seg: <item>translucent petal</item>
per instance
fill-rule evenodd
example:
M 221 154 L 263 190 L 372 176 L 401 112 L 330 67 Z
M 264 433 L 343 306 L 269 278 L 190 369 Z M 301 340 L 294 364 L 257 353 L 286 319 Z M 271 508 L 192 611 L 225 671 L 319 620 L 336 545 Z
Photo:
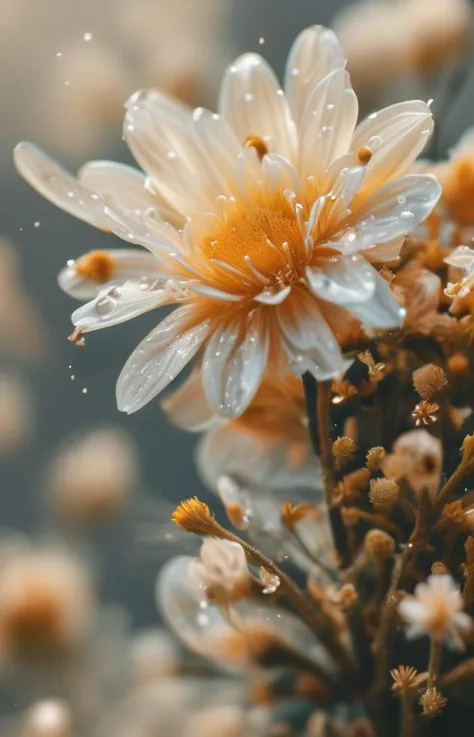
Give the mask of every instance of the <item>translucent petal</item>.
M 58 207 L 94 226 L 103 229 L 108 229 L 109 220 L 104 211 L 104 206 L 100 196 L 86 187 L 33 144 L 26 142 L 17 145 L 14 151 L 14 159 L 17 170 L 26 181 L 43 196 Z
M 165 287 L 166 279 L 156 276 L 151 278 L 146 277 L 144 281 L 126 281 L 120 286 L 112 286 L 108 284 L 99 291 L 95 299 L 83 305 L 73 312 L 71 319 L 75 327 L 80 328 L 82 332 L 88 332 L 119 324 L 172 301 L 170 293 Z
M 151 178 L 156 189 L 175 209 L 187 216 L 196 211 L 212 209 L 216 197 L 220 192 L 220 179 L 216 179 L 216 173 L 212 166 L 207 166 L 207 158 L 198 138 L 194 133 L 191 111 L 156 90 L 137 92 L 128 102 L 124 125 L 124 137 L 138 162 Z
M 364 302 L 355 302 L 345 305 L 347 309 L 361 321 L 366 326 L 383 329 L 394 328 L 400 327 L 403 323 L 405 316 L 405 309 L 400 306 L 395 297 L 388 283 L 380 275 L 375 272 L 375 290 L 373 296 Z
M 352 88 L 349 75 L 344 69 L 339 69 L 327 75 L 316 87 L 308 100 L 304 110 L 300 128 L 299 170 L 303 178 L 311 176 L 322 178 L 325 172 L 336 159 L 346 154 L 349 148 L 357 120 L 358 110 L 357 98 Z
M 238 318 L 215 330 L 206 347 L 202 364 L 202 382 L 210 404 L 217 414 L 230 418 L 239 416 L 248 406 L 260 385 L 263 373 L 266 366 L 269 348 L 269 334 L 263 309 L 258 308 L 244 318 Z
M 222 84 L 219 103 L 219 110 L 235 132 L 238 140 L 242 143 L 250 136 L 257 136 L 263 139 L 271 152 L 278 153 L 289 161 L 294 163 L 296 148 L 296 128 L 291 116 L 288 103 L 280 87 L 278 80 L 270 66 L 258 54 L 245 54 L 235 61 L 227 70 Z
M 339 259 L 338 261 L 326 264 L 322 267 L 311 266 L 307 268 L 306 273 L 310 287 L 314 294 L 323 299 L 338 305 L 345 307 L 352 304 L 365 302 L 375 294 L 377 272 L 372 268 L 363 257 L 354 256 Z
M 458 268 L 468 270 L 474 265 L 474 250 L 467 246 L 458 246 L 446 257 L 444 259 L 445 263 Z
M 208 429 L 218 422 L 209 405 L 203 389 L 200 370 L 196 369 L 191 374 L 176 391 L 161 401 L 161 407 L 167 414 L 173 423 L 185 430 L 193 432 L 199 432 Z
M 294 372 L 299 375 L 309 370 L 319 380 L 325 380 L 344 372 L 345 364 L 338 345 L 331 330 L 322 316 L 315 298 L 303 288 L 298 287 L 293 289 L 289 298 L 281 305 L 276 308 L 284 346 L 289 362 Z
M 190 326 L 193 322 L 193 305 L 187 305 L 177 309 L 165 318 L 158 326 L 154 328 L 129 357 L 118 379 L 116 392 L 118 409 L 129 414 L 137 411 L 163 390 L 181 371 L 196 354 L 208 335 L 210 322 L 206 321 Z
M 110 286 L 119 286 L 129 279 L 138 279 L 143 276 L 157 274 L 159 267 L 159 262 L 152 254 L 135 249 L 114 249 L 105 251 L 113 259 L 114 267 Z M 79 275 L 75 267 L 76 262 L 72 261 L 58 274 L 58 284 L 64 292 L 75 299 L 84 300 L 93 299 L 102 285 L 95 280 L 88 279 Z M 85 259 L 90 255 L 86 253 L 80 258 Z
M 293 44 L 287 61 L 285 77 L 285 90 L 290 106 L 294 121 L 299 123 L 304 107 L 313 89 L 328 73 L 340 68 L 344 68 L 346 63 L 343 52 L 333 31 L 322 26 L 312 26 L 301 32 Z
M 241 151 L 241 142 L 237 140 L 236 136 L 226 121 L 218 115 L 203 108 L 198 108 L 193 115 L 194 127 L 207 158 L 207 165 L 214 167 L 215 175 L 220 181 L 220 194 L 231 194 L 229 186 L 234 177 L 236 161 Z
M 411 231 L 429 215 L 441 195 L 441 188 L 435 177 L 430 175 L 418 175 L 412 174 L 389 182 L 368 198 L 359 208 L 355 209 L 348 220 L 349 224 L 354 224 L 356 231 L 356 237 L 350 239 L 346 245 L 345 252 L 357 251 L 392 240 Z
M 433 119 L 431 111 L 427 104 L 421 101 L 408 101 L 393 105 L 371 115 L 357 127 L 351 145 L 351 150 L 356 150 L 361 147 L 369 147 L 373 153 L 372 157 L 367 166 L 367 173 L 362 190 L 364 194 L 380 186 L 388 180 L 394 178 L 407 171 L 424 148 L 433 130 Z

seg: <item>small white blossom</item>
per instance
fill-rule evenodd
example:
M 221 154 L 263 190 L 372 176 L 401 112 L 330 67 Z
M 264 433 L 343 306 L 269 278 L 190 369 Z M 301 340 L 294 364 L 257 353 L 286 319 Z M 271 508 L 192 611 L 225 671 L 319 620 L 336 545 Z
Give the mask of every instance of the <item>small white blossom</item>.
M 431 575 L 427 581 L 416 586 L 414 596 L 406 596 L 399 605 L 399 611 L 401 615 L 409 624 L 407 632 L 408 637 L 416 637 L 428 633 L 432 638 L 443 641 L 451 637 L 455 646 L 461 649 L 464 645 L 460 634 L 469 631 L 472 625 L 472 619 L 462 611 L 463 603 L 461 593 L 454 580 L 450 575 Z
M 222 603 L 238 599 L 248 593 L 251 578 L 243 548 L 238 543 L 212 538 L 206 538 L 201 547 L 199 559 L 194 559 L 189 563 L 188 574 L 190 581 L 197 586 L 204 589 L 208 598 Z

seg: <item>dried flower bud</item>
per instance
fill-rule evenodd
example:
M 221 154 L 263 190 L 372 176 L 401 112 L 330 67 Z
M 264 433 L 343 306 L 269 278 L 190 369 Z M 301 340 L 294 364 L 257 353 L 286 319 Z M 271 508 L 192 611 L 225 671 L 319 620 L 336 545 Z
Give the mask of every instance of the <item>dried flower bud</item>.
M 357 450 L 357 446 L 352 438 L 343 436 L 338 438 L 333 442 L 332 451 L 338 468 L 342 468 L 344 465 L 352 460 Z
M 385 376 L 389 368 L 383 363 L 376 363 L 370 351 L 368 350 L 358 354 L 357 358 L 365 365 L 367 366 L 370 381 L 374 383 L 379 383 Z
M 370 472 L 367 468 L 362 468 L 345 475 L 338 486 L 339 493 L 346 502 L 351 502 L 354 498 L 358 496 L 359 492 L 366 488 L 369 482 Z
M 411 666 L 400 665 L 399 667 L 390 671 L 390 674 L 393 680 L 392 690 L 398 693 L 406 692 L 418 688 L 423 681 L 427 679 L 427 674 L 425 673 L 419 674 L 417 670 Z
M 259 573 L 259 580 L 263 587 L 262 592 L 263 594 L 268 595 L 275 593 L 278 589 L 281 583 L 280 578 L 277 576 L 272 574 L 264 568 L 260 566 Z
M 385 478 L 380 478 L 376 479 L 371 479 L 370 484 L 369 499 L 373 505 L 382 509 L 391 509 L 397 502 L 399 495 L 399 487 L 396 481 Z
M 447 699 L 434 687 L 432 688 L 428 688 L 423 694 L 420 700 L 420 704 L 423 708 L 423 714 L 429 717 L 437 717 L 446 705 Z
M 281 508 L 281 519 L 283 524 L 289 529 L 294 529 L 297 524 L 305 517 L 315 511 L 314 506 L 308 503 L 303 503 L 294 505 L 289 501 L 283 501 Z
M 474 435 L 467 435 L 464 439 L 461 450 L 462 450 L 462 456 L 463 462 L 466 462 L 474 460 Z
M 179 504 L 171 516 L 171 520 L 176 524 L 188 532 L 203 535 L 222 537 L 224 531 L 217 522 L 214 516 L 207 505 L 196 497 L 194 497 L 183 501 Z
M 432 363 L 423 366 L 414 371 L 412 377 L 414 387 L 418 394 L 424 399 L 429 399 L 434 395 L 440 392 L 447 382 L 446 374 L 442 368 Z
M 342 507 L 341 510 L 341 515 L 343 522 L 346 526 L 352 526 L 357 524 L 359 520 L 359 510 L 355 507 Z
M 415 421 L 416 426 L 432 424 L 437 421 L 437 414 L 440 408 L 438 404 L 434 402 L 430 402 L 426 400 L 423 400 L 416 405 L 412 415 Z
M 464 546 L 465 552 L 468 554 L 472 554 L 474 551 L 474 539 L 470 534 L 466 540 Z
M 357 604 L 359 597 L 357 590 L 353 584 L 347 583 L 342 586 L 332 597 L 334 603 L 345 611 L 349 611 Z
M 369 450 L 366 457 L 367 463 L 367 468 L 371 471 L 378 470 L 376 469 L 380 468 L 386 456 L 386 452 L 384 448 L 380 446 L 375 446 Z
M 389 534 L 382 530 L 378 529 L 372 529 L 366 535 L 364 541 L 364 547 L 367 552 L 375 558 L 380 558 L 382 559 L 389 558 L 395 554 L 395 541 Z
M 463 375 L 469 373 L 469 361 L 466 355 L 462 353 L 455 353 L 447 359 L 447 368 L 450 373 L 457 375 Z
M 445 565 L 442 561 L 436 561 L 432 564 L 431 569 L 431 573 L 434 575 L 442 575 L 449 574 L 449 571 Z

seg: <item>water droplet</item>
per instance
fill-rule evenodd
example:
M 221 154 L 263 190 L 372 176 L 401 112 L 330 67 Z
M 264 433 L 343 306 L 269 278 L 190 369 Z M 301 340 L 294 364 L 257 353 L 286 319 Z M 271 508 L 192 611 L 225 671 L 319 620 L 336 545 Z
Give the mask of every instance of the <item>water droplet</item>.
M 65 86 L 70 86 L 71 84 L 72 83 L 68 80 L 64 82 Z
M 93 36 L 94 35 L 90 32 L 86 32 L 83 37 L 84 41 L 88 42 L 92 40 Z
M 265 39 L 264 37 L 260 37 L 259 40 L 259 44 L 262 45 L 265 43 Z
M 73 373 L 70 377 L 70 378 L 73 382 L 75 380 L 75 376 Z
M 373 151 L 377 150 L 381 146 L 383 142 L 381 137 L 379 136 L 373 136 L 368 140 L 367 144 L 368 148 L 372 149 Z
M 114 309 L 116 305 L 116 301 L 111 297 L 107 295 L 97 300 L 94 309 L 97 315 L 101 316 L 105 316 L 111 313 Z
M 244 99 L 246 102 L 250 102 L 252 101 L 254 96 L 253 95 L 253 94 L 249 92 L 244 95 Z
M 406 202 L 406 197 L 402 195 L 397 198 L 398 205 L 399 204 L 405 204 Z
M 175 159 L 177 156 L 177 154 L 173 151 L 168 151 L 167 154 L 167 158 L 171 160 Z
M 326 107 L 327 110 L 333 110 L 335 107 L 335 105 L 333 104 L 328 104 Z
M 35 228 L 39 228 L 40 226 L 40 221 L 36 221 L 33 223 L 33 227 Z
M 411 220 L 415 217 L 413 212 L 409 211 L 410 210 L 405 210 L 400 213 L 400 219 L 404 220 L 406 221 Z
M 83 395 L 84 394 L 87 394 L 88 392 L 88 390 L 85 386 L 82 390 Z
M 62 52 L 57 52 L 56 55 L 56 57 L 60 58 L 63 55 Z
M 296 67 L 294 67 L 291 72 L 292 76 L 298 76 L 300 73 L 300 69 Z

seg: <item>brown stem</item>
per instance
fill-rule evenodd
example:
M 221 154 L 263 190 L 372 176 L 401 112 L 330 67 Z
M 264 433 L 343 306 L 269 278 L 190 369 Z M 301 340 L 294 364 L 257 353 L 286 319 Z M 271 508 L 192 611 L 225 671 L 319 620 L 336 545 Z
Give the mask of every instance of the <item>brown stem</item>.
M 443 642 L 432 638 L 431 637 L 430 646 L 430 656 L 428 670 L 428 679 L 427 688 L 429 689 L 435 687 L 437 682 L 441 665 Z
M 396 614 L 398 602 L 397 591 L 406 569 L 416 556 L 425 543 L 429 519 L 430 507 L 429 492 L 425 489 L 420 494 L 415 525 L 409 540 L 402 553 L 398 556 L 393 569 L 391 583 L 386 597 L 374 643 L 375 664 L 373 690 L 376 694 L 386 687 L 389 671 L 389 660 L 392 629 Z
M 260 551 L 230 531 L 222 528 L 223 537 L 242 546 L 250 563 L 262 567 L 280 579 L 279 594 L 287 598 L 306 623 L 315 633 L 335 660 L 347 674 L 350 681 L 357 682 L 357 675 L 354 664 L 345 649 L 341 644 L 334 632 L 333 624 L 329 618 L 325 617 L 324 613 L 314 607 L 311 602 L 304 593 L 290 577 Z
M 474 471 L 474 464 L 472 461 L 468 462 L 462 461 L 443 486 L 437 497 L 436 502 L 437 507 L 442 507 L 452 495 L 458 486 L 467 476 Z
M 331 407 L 331 384 L 328 382 L 321 382 L 318 384 L 317 407 L 317 421 L 319 445 L 323 476 L 327 505 L 331 508 L 333 500 L 332 495 L 336 485 L 336 478 L 332 450 L 330 409 Z
M 461 663 L 453 668 L 444 675 L 440 677 L 439 682 L 441 686 L 445 689 L 465 679 L 470 679 L 474 674 L 474 658 L 469 658 L 469 659 Z
M 407 689 L 402 694 L 402 719 L 400 737 L 413 737 L 414 731 L 413 697 L 413 694 Z
M 468 538 L 465 548 L 466 548 L 466 574 L 463 592 L 463 608 L 468 614 L 470 611 L 474 594 L 474 544 L 472 544 L 472 538 Z

